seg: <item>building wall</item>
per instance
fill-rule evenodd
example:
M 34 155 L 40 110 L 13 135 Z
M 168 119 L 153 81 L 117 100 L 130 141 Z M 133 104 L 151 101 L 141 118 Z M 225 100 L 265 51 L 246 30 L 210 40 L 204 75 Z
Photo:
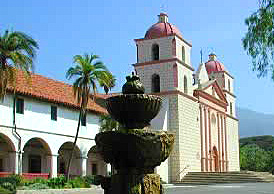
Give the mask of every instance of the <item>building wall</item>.
M 183 41 L 177 37 L 175 37 L 176 43 L 176 57 L 180 60 L 182 61 L 182 47 L 184 47 L 185 51 L 185 59 L 184 63 L 190 66 L 192 66 L 191 63 L 191 47 Z
M 229 163 L 228 168 L 229 171 L 238 171 L 240 170 L 239 157 L 239 138 L 238 125 L 238 121 L 229 117 L 226 117 L 226 121 L 228 138 L 228 159 Z
M 159 46 L 159 58 L 160 60 L 164 59 L 168 59 L 172 58 L 172 41 L 174 37 L 172 36 L 168 36 L 170 37 L 166 37 L 155 39 L 153 39 L 141 41 L 137 41 L 138 49 L 138 63 L 141 63 L 145 62 L 152 61 L 152 45 L 154 44 L 158 44 Z
M 52 121 L 50 108 L 53 104 L 24 97 L 24 114 L 20 114 L 16 113 L 16 117 L 17 131 L 21 137 L 21 150 L 23 150 L 27 142 L 33 138 L 39 138 L 48 146 L 50 154 L 53 156 L 57 156 L 60 148 L 65 142 L 73 142 L 78 122 L 79 111 L 61 106 L 57 106 L 57 121 Z M 88 152 L 91 147 L 95 145 L 95 136 L 99 131 L 99 120 L 98 116 L 88 112 L 87 117 L 87 126 L 81 126 L 79 136 L 77 143 L 81 153 L 78 163 L 82 164 L 82 159 L 87 158 Z M 0 133 L 5 135 L 13 142 L 16 152 L 18 152 L 18 146 L 19 140 L 15 134 L 13 128 L 13 107 L 12 109 L 13 100 L 11 95 L 7 95 L 2 103 L 0 101 L 0 118 L 5 118 L 0 120 Z M 47 172 L 49 171 L 45 157 L 42 160 L 42 172 Z M 72 173 L 78 172 L 86 169 L 74 169 Z M 28 166 L 23 166 L 23 172 L 27 172 Z M 38 150 L 33 150 L 33 152 L 42 153 Z M 20 169 L 16 169 L 16 173 L 20 171 Z M 17 159 L 14 163 L 18 164 Z M 26 160 L 26 156 L 22 159 Z M 27 165 L 27 161 L 23 162 Z M 81 168 L 86 165 L 83 164 Z
M 191 96 L 193 96 L 193 75 L 192 77 L 193 71 L 190 70 L 184 66 L 178 63 L 177 62 L 178 72 L 178 89 L 182 92 L 184 92 L 184 77 L 188 78 L 187 79 L 187 94 Z
M 180 161 L 183 161 L 180 165 L 180 169 L 188 168 L 188 171 L 201 171 L 201 138 L 200 134 L 199 107 L 199 103 L 180 95 L 178 97 L 179 124 L 179 128 L 177 134 L 179 133 Z
M 140 66 L 135 67 L 137 73 L 139 77 L 145 88 L 145 92 L 147 93 L 151 93 L 152 91 L 152 75 L 154 74 L 158 74 L 160 77 L 160 89 L 161 93 L 163 91 L 175 90 L 174 89 L 173 68 L 174 62 L 169 62 L 165 63 L 159 63 L 150 65 Z

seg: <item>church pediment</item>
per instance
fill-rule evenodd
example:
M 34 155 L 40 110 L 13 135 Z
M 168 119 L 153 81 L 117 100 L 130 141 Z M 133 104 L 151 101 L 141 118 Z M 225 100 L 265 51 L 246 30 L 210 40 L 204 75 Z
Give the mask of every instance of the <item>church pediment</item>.
M 210 101 L 218 102 L 223 105 L 227 105 L 227 101 L 225 96 L 222 90 L 218 84 L 216 80 L 211 80 L 202 84 L 199 84 L 198 89 L 197 88 L 194 92 L 194 96 L 199 97 L 197 96 L 202 96 L 206 98 L 212 100 Z

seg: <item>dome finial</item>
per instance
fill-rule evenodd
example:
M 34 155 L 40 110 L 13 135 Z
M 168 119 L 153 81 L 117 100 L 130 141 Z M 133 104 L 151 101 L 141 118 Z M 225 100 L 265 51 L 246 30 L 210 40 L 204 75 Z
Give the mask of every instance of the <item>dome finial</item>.
M 159 23 L 168 23 L 168 15 L 165 13 L 161 12 L 159 16 L 158 14 L 159 19 Z
M 215 53 L 213 52 L 212 51 L 209 55 L 209 61 L 216 61 L 217 59 L 217 57 Z

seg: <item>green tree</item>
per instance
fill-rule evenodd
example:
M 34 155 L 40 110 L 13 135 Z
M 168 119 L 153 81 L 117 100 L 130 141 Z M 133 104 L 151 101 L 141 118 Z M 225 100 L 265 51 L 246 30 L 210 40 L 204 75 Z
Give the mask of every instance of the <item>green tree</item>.
M 67 167 L 67 177 L 69 181 L 71 163 L 75 149 L 79 133 L 80 125 L 82 117 L 86 115 L 87 107 L 91 92 L 93 92 L 93 99 L 94 101 L 96 96 L 97 90 L 97 84 L 102 85 L 103 83 L 106 87 L 110 87 L 110 80 L 113 76 L 107 69 L 105 65 L 100 61 L 96 60 L 99 58 L 97 55 L 90 55 L 86 54 L 82 56 L 78 55 L 74 56 L 74 62 L 77 66 L 69 68 L 66 74 L 67 79 L 71 79 L 72 77 L 76 78 L 73 84 L 74 95 L 75 95 L 77 101 L 80 106 L 80 110 L 75 138 L 73 144 L 72 152 L 71 152 Z
M 110 115 L 101 115 L 99 120 L 100 124 L 100 130 L 101 132 L 105 131 L 109 131 L 118 130 L 119 128 L 119 123 L 113 119 L 112 119 Z
M 261 0 L 259 9 L 246 19 L 245 22 L 248 27 L 248 31 L 242 41 L 244 48 L 247 52 L 252 58 L 253 67 L 253 71 L 258 71 L 258 77 L 266 76 L 268 71 L 271 71 L 272 79 L 274 82 L 274 0 Z
M 268 151 L 263 150 L 263 149 L 256 145 L 247 145 L 240 148 L 240 163 L 241 169 L 245 170 L 258 171 L 269 171 L 271 162 L 272 162 L 271 155 L 272 154 Z
M 25 33 L 16 31 L 12 32 L 7 30 L 1 35 L 0 33 L 0 100 L 5 96 L 8 84 L 13 85 L 14 89 L 16 86 L 16 73 L 17 69 L 23 70 L 28 76 L 29 71 L 33 69 L 33 60 L 36 55 L 36 51 L 39 47 L 37 42 Z

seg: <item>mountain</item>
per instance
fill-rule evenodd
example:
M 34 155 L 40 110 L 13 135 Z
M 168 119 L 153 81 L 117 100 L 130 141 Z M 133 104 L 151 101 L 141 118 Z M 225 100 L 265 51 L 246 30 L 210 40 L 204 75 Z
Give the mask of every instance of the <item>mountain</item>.
M 274 137 L 269 135 L 265 136 L 259 136 L 243 138 L 240 139 L 240 146 L 250 145 L 254 145 L 255 144 L 262 148 L 263 149 L 267 151 L 271 151 L 273 150 L 274 142 Z
M 247 109 L 238 107 L 237 110 L 237 118 L 239 118 L 239 134 L 242 139 L 242 137 L 261 136 L 266 135 L 270 135 L 274 136 L 274 115 L 261 113 Z

